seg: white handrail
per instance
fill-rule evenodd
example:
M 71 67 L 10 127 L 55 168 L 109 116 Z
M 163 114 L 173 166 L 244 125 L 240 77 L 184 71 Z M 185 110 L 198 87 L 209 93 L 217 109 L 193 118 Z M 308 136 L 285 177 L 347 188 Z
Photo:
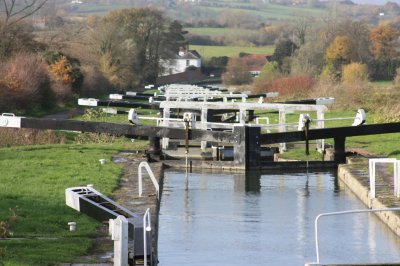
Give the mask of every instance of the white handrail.
M 139 191 L 139 195 L 141 198 L 142 194 L 142 170 L 144 167 L 147 171 L 156 190 L 157 194 L 157 199 L 159 199 L 159 185 L 148 163 L 146 162 L 141 162 L 138 167 L 138 175 Z
M 147 232 L 150 232 L 151 230 L 151 224 L 150 213 L 150 209 L 148 208 L 145 213 L 143 217 L 143 234 L 144 252 L 144 265 L 147 266 Z
M 315 220 L 315 240 L 316 248 L 317 264 L 321 263 L 320 262 L 319 250 L 318 233 L 318 224 L 319 218 L 326 216 L 332 216 L 345 214 L 362 213 L 376 212 L 391 211 L 400 211 L 400 207 L 397 207 L 393 208 L 373 209 L 357 210 L 355 210 L 343 211 L 326 213 L 322 213 L 317 216 Z

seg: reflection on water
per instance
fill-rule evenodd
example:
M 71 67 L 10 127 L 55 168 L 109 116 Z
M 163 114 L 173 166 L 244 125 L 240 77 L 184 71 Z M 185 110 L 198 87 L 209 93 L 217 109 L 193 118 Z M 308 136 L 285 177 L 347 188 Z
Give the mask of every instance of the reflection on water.
M 242 173 L 191 173 L 186 180 L 185 173 L 167 172 L 165 176 L 160 215 L 159 246 L 160 266 L 181 265 L 301 265 L 316 260 L 314 236 L 314 219 L 320 213 L 365 208 L 351 193 L 340 187 L 332 173 L 290 174 L 273 174 L 263 175 L 258 172 Z M 395 235 L 378 221 L 373 214 L 365 214 L 325 217 L 319 221 L 320 258 L 322 263 L 392 262 L 400 260 L 400 241 Z

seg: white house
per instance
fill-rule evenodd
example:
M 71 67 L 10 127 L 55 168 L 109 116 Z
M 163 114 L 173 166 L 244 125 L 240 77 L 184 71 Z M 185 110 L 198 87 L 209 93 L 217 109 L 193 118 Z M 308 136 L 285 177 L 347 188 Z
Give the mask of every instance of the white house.
M 173 58 L 164 60 L 161 63 L 164 69 L 163 73 L 160 75 L 162 76 L 180 73 L 185 72 L 188 67 L 192 67 L 199 68 L 201 67 L 202 61 L 200 54 L 195 50 L 188 50 L 185 46 L 185 48 L 182 47 L 178 53 L 179 54 L 175 54 Z

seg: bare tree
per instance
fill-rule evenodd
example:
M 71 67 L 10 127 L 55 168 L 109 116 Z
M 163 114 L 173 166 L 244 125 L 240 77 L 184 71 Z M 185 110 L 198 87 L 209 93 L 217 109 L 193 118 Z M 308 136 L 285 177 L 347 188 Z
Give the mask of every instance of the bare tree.
M 12 0 L 0 0 L 0 3 L 3 7 L 2 13 L 3 11 L 5 16 L 1 16 L 2 22 L 2 30 L 13 24 L 17 23 L 28 17 L 32 15 L 42 8 L 47 1 L 48 0 L 26 0 L 22 1 Z
M 6 58 L 19 51 L 35 51 L 40 48 L 41 44 L 37 43 L 34 39 L 31 28 L 24 22 L 26 18 L 32 15 L 44 6 L 47 0 L 0 0 L 0 58 Z

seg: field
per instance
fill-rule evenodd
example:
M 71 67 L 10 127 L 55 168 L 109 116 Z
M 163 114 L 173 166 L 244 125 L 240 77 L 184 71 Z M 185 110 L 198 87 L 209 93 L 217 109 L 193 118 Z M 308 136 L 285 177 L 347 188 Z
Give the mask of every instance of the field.
M 200 28 L 185 28 L 187 29 L 189 33 L 193 34 L 210 36 L 211 37 L 224 36 L 231 35 L 235 35 L 242 34 L 240 35 L 247 34 L 256 33 L 259 31 L 253 30 L 242 29 L 238 30 L 237 28 L 216 28 L 206 27 L 202 27 Z
M 200 53 L 200 55 L 206 60 L 212 58 L 210 57 L 226 56 L 230 57 L 234 56 L 238 56 L 240 52 L 259 54 L 273 54 L 274 50 L 274 46 L 254 47 L 249 47 L 227 46 L 210 46 L 196 45 L 192 45 L 191 44 L 190 49 L 195 50 Z
M 96 228 L 100 226 L 98 222 L 70 208 L 65 205 L 65 189 L 69 187 L 94 184 L 95 188 L 107 195 L 111 195 L 113 190 L 117 187 L 121 171 L 121 166 L 111 163 L 111 156 L 124 146 L 107 144 L 97 145 L 44 145 L 4 148 L 0 149 L 0 168 L 8 170 L 2 171 L 0 187 L 0 222 L 0 232 L 5 232 L 6 236 L 15 238 L 7 241 L 0 241 L 0 265 L 25 265 L 53 265 L 61 263 L 73 262 L 75 257 L 84 255 L 92 246 L 92 239 L 96 234 Z M 78 228 L 77 232 L 69 232 L 67 224 L 70 220 L 77 222 Z M 100 165 L 98 160 L 102 158 L 107 159 L 106 164 Z M 5 217 L 8 217 L 10 228 L 5 222 Z
M 281 20 L 286 19 L 284 20 L 297 19 L 303 17 L 313 17 L 311 16 L 318 17 L 325 16 L 329 13 L 326 9 L 308 8 L 305 7 L 287 6 L 271 4 L 266 4 L 257 10 L 254 10 L 246 8 L 228 8 L 232 11 L 237 11 L 247 15 L 248 16 L 258 17 L 267 20 Z M 215 7 L 211 8 L 208 8 L 216 12 L 222 12 L 227 9 L 224 7 Z
M 226 10 L 235 11 L 246 16 L 258 17 L 258 18 L 266 20 L 273 21 L 284 19 L 295 19 L 303 17 L 318 17 L 325 16 L 329 13 L 326 9 L 302 7 L 298 6 L 288 6 L 272 4 L 254 5 L 256 4 L 240 4 L 236 2 L 225 2 L 222 6 L 213 6 L 191 5 L 191 9 L 206 13 L 211 12 L 218 14 Z M 128 8 L 133 8 L 135 5 L 123 4 L 107 4 L 99 3 L 95 4 L 88 2 L 84 2 L 84 3 L 71 6 L 71 14 L 90 15 L 99 15 L 101 16 L 106 14 L 110 11 L 117 9 Z M 177 6 L 174 8 L 166 9 L 167 16 L 176 17 L 176 12 L 181 13 L 180 20 L 190 19 L 191 13 L 186 12 L 187 6 Z

